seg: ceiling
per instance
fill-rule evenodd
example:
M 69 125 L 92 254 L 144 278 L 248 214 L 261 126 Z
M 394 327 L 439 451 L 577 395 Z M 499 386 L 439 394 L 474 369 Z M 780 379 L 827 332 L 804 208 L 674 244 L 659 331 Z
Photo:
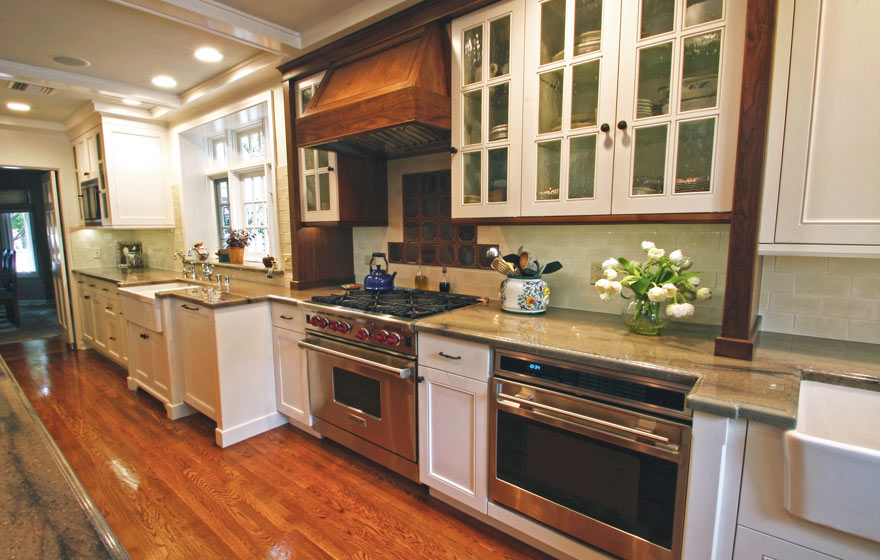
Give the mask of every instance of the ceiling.
M 242 84 L 245 78 L 280 76 L 274 69 L 278 64 L 414 4 L 416 0 L 299 0 L 290 3 L 273 0 L 227 0 L 223 4 L 212 0 L 29 0 L 25 2 L 5 2 L 0 18 L 0 120 L 29 119 L 62 123 L 90 102 L 107 103 L 143 117 L 168 120 Z M 207 63 L 194 58 L 196 48 L 213 47 L 223 54 L 223 61 Z M 153 76 L 168 75 L 178 83 L 169 89 L 152 85 Z M 58 55 L 83 59 L 88 66 L 69 66 L 52 59 Z M 23 112 L 7 109 L 9 101 L 29 104 L 32 110 Z M 141 102 L 136 108 L 122 104 L 123 99 Z

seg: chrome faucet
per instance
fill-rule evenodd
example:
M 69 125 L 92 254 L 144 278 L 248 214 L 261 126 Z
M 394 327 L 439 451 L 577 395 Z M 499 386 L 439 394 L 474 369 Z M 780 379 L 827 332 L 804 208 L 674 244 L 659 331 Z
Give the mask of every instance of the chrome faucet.
M 210 264 L 204 263 L 201 266 L 202 275 L 205 282 L 210 282 L 212 274 L 214 270 L 214 266 Z
M 218 274 L 216 276 L 217 284 L 217 288 L 219 291 L 222 287 L 221 282 L 222 275 Z
M 225 288 L 227 292 L 229 291 L 230 287 L 230 277 L 229 275 L 225 275 Z
M 195 280 L 196 278 L 196 273 L 194 265 L 195 264 L 184 261 L 182 266 L 183 278 L 185 279 L 189 279 L 191 274 L 192 279 Z

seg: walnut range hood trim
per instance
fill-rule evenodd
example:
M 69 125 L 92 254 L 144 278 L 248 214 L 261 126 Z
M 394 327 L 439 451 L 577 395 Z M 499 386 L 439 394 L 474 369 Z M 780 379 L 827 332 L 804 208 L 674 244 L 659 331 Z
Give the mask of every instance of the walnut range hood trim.
M 394 38 L 367 52 L 334 62 L 328 70 L 318 91 L 295 124 L 296 146 L 313 147 L 385 158 L 393 158 L 449 150 L 451 117 L 449 43 L 447 32 L 442 24 L 434 23 Z

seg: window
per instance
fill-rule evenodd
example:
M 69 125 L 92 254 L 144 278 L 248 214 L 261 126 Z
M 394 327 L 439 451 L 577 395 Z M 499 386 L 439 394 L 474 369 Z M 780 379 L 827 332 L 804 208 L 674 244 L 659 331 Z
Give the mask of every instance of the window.
M 255 128 L 250 128 L 236 133 L 236 145 L 238 149 L 239 162 L 251 162 L 263 160 L 265 157 L 263 127 L 261 125 Z
M 225 241 L 228 236 L 231 225 L 231 216 L 229 190 L 228 179 L 225 177 L 213 179 L 218 236 L 218 247 L 225 247 Z
M 240 180 L 244 213 L 243 225 L 252 235 L 251 242 L 247 252 L 264 255 L 269 253 L 268 225 L 268 196 L 265 177 L 261 172 L 240 175 Z
M 16 270 L 17 274 L 36 273 L 36 266 L 32 233 L 31 216 L 30 211 L 10 214 L 12 247 L 16 252 Z
M 213 161 L 213 167 L 216 169 L 227 167 L 226 135 L 225 135 L 211 139 L 211 150 Z

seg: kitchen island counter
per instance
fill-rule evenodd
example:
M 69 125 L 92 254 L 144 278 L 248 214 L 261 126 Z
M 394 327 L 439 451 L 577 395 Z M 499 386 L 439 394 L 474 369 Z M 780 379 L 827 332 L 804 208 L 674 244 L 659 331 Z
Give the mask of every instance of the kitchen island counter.
M 721 330 L 717 327 L 677 323 L 671 325 L 663 336 L 655 337 L 633 334 L 626 329 L 618 315 L 554 308 L 539 316 L 516 315 L 501 311 L 499 304 L 494 302 L 461 309 L 416 321 L 416 331 L 478 342 L 492 347 L 522 352 L 687 384 L 695 384 L 686 401 L 692 409 L 726 417 L 751 419 L 788 429 L 795 427 L 799 386 L 801 378 L 811 378 L 880 391 L 879 345 L 761 332 L 752 361 L 714 356 L 714 340 Z

